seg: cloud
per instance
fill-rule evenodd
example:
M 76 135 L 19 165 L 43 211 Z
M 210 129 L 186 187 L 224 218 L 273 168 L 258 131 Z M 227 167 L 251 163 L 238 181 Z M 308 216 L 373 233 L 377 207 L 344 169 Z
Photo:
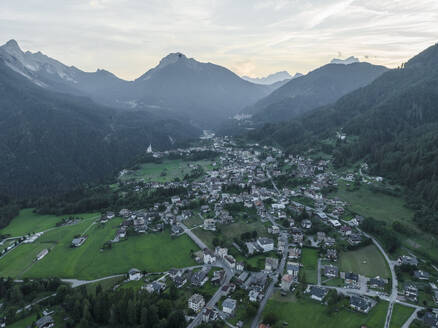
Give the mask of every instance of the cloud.
M 16 38 L 23 48 L 33 51 L 41 51 L 66 63 L 93 72 L 97 67 L 107 69 L 124 78 L 134 79 L 154 65 L 169 52 L 180 51 L 199 60 L 213 62 L 231 68 L 240 74 L 263 75 L 282 70 L 306 72 L 328 62 L 340 53 L 345 57 L 352 56 L 393 67 L 398 65 L 438 40 L 438 1 L 424 0 L 183 0 L 84 0 L 70 1 L 48 0 L 29 0 L 25 1 L 1 0 L 0 5 L 0 41 Z

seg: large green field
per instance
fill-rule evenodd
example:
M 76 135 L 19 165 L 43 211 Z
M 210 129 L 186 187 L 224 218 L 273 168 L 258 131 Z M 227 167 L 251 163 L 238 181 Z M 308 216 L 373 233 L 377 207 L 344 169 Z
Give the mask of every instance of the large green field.
M 342 252 L 340 254 L 339 263 L 339 267 L 340 271 L 358 273 L 365 276 L 370 277 L 380 276 L 386 278 L 390 278 L 390 272 L 387 264 L 383 256 L 379 251 L 375 245 L 370 245 L 354 251 Z
M 303 270 L 305 277 L 306 282 L 309 283 L 316 284 L 317 282 L 317 271 L 318 251 L 317 249 L 305 248 L 303 248 L 302 251 L 301 262 L 303 265 Z
M 399 328 L 403 326 L 403 325 L 409 318 L 414 311 L 414 308 L 409 307 L 398 304 L 395 304 L 393 310 L 390 324 L 390 328 Z
M 68 215 L 63 216 L 45 215 L 41 215 L 33 213 L 33 209 L 24 209 L 20 211 L 19 215 L 12 220 L 8 226 L 1 230 L 0 229 L 0 234 L 8 234 L 12 236 L 21 236 L 33 232 L 39 232 L 55 227 L 56 223 L 62 220 L 62 218 L 70 216 Z M 87 213 L 85 214 L 76 214 L 71 216 L 75 216 L 84 218 L 97 217 L 98 213 Z
M 306 298 L 302 298 L 293 302 L 285 301 L 281 301 L 278 296 L 274 299 L 269 300 L 263 314 L 271 312 L 275 313 L 278 317 L 279 327 L 283 321 L 288 322 L 288 327 L 299 328 L 311 328 L 315 327 L 334 328 L 357 328 L 363 325 L 369 328 L 382 328 L 385 322 L 388 303 L 380 301 L 367 315 L 344 309 L 336 313 L 329 315 L 326 313 L 327 307 Z
M 246 221 L 242 219 L 234 223 L 226 225 L 218 225 L 218 229 L 220 229 L 220 233 L 203 230 L 199 228 L 193 231 L 208 247 L 213 248 L 213 239 L 216 237 L 232 242 L 234 238 L 240 238 L 241 233 L 257 231 L 258 236 L 263 236 L 267 235 L 267 229 L 263 223 L 259 220 L 252 220 Z
M 345 182 L 339 182 L 338 191 L 330 195 L 337 197 L 349 203 L 348 209 L 365 217 L 370 217 L 387 222 L 390 224 L 395 221 L 400 221 L 407 225 L 414 232 L 408 237 L 394 232 L 400 239 L 404 246 L 414 251 L 419 251 L 426 254 L 436 261 L 438 261 L 438 252 L 436 252 L 438 245 L 438 241 L 435 237 L 419 230 L 412 220 L 414 214 L 413 210 L 405 207 L 405 201 L 401 198 L 396 197 L 378 192 L 373 192 L 368 185 L 362 185 L 359 190 L 352 191 L 348 191 Z
M 161 163 L 145 163 L 140 165 L 139 169 L 130 172 L 122 177 L 121 178 L 122 182 L 123 181 L 131 179 L 148 181 L 159 182 L 168 182 L 172 181 L 176 178 L 182 179 L 185 175 L 191 172 L 192 170 L 189 166 L 189 164 L 197 165 L 201 165 L 205 171 L 212 170 L 212 161 L 202 160 L 200 161 L 188 162 L 181 160 L 165 160 Z
M 396 220 L 402 221 L 410 223 L 414 214 L 413 210 L 406 208 L 404 200 L 390 195 L 374 192 L 366 185 L 362 185 L 359 190 L 352 191 L 348 191 L 345 183 L 339 181 L 338 191 L 331 195 L 337 197 L 349 203 L 349 209 L 366 217 L 373 217 L 377 219 L 392 222 Z
M 2 259 L 0 269 L 0 276 L 25 277 L 37 278 L 55 276 L 63 278 L 92 279 L 126 272 L 133 267 L 150 272 L 167 270 L 173 267 L 182 267 L 195 264 L 190 255 L 190 250 L 197 250 L 197 246 L 185 235 L 175 239 L 171 238 L 168 232 L 149 234 L 129 237 L 129 239 L 113 245 L 112 249 L 101 251 L 102 245 L 113 238 L 121 219 L 115 219 L 102 226 L 98 224 L 93 224 L 93 219 L 88 219 L 76 225 L 58 228 L 47 232 L 33 244 L 20 246 Z M 74 237 L 85 232 L 89 237 L 80 248 L 70 248 L 71 241 Z M 33 263 L 32 260 L 39 251 L 45 248 L 52 248 L 48 255 L 41 260 Z

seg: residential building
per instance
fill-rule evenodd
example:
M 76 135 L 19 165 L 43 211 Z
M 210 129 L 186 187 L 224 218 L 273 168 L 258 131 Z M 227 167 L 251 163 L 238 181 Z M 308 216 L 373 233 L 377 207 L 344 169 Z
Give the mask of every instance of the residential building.
M 229 298 L 228 298 L 224 300 L 222 304 L 222 311 L 225 313 L 232 315 L 234 312 L 236 308 L 237 303 L 236 300 Z
M 199 313 L 205 305 L 205 301 L 202 295 L 198 294 L 195 294 L 191 296 L 188 301 L 188 307 L 197 313 Z
M 263 252 L 268 252 L 274 250 L 274 242 L 272 239 L 264 237 L 262 237 L 257 239 L 257 243 L 263 250 Z

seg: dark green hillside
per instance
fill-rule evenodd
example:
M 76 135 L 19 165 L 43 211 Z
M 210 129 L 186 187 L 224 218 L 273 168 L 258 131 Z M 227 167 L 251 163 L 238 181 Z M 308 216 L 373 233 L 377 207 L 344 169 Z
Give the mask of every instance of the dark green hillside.
M 166 148 L 171 146 L 169 135 L 176 140 L 198 136 L 198 131 L 175 120 L 160 117 L 144 112 L 123 112 L 97 105 L 88 99 L 52 92 L 38 86 L 0 62 L 0 193 L 6 193 L 12 196 L 27 196 L 64 191 L 82 183 L 96 181 L 106 178 L 128 162 L 151 143 L 156 148 Z
M 278 122 L 295 118 L 310 111 L 311 110 L 334 102 L 343 96 L 353 91 L 370 83 L 382 74 L 387 71 L 386 67 L 373 65 L 367 63 L 356 63 L 348 65 L 328 64 L 317 69 L 305 75 L 290 81 L 267 96 L 259 101 L 253 106 L 245 110 L 252 113 L 254 122 Z
M 280 124 L 265 125 L 262 129 L 251 133 L 249 137 L 267 142 L 274 142 L 294 151 L 304 150 L 311 146 L 320 148 L 324 151 L 333 153 L 337 165 L 342 166 L 361 160 L 367 161 L 371 166 L 373 173 L 392 178 L 406 185 L 415 197 L 424 199 L 431 208 L 438 208 L 438 44 L 431 47 L 409 61 L 401 68 L 385 73 L 368 86 L 355 91 L 343 97 L 333 105 L 320 108 L 311 112 L 300 119 Z M 337 141 L 336 146 L 322 144 L 321 139 L 336 138 L 336 132 L 342 130 L 347 136 L 347 141 Z M 425 228 L 433 228 L 423 222 Z M 438 227 L 434 225 L 435 232 L 438 233 Z

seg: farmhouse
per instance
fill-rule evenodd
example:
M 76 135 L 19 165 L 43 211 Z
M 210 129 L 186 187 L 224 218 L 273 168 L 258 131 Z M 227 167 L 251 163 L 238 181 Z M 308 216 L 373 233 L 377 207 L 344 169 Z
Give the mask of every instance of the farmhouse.
M 142 276 L 141 271 L 135 268 L 131 268 L 128 273 L 129 279 L 131 281 L 137 280 L 136 281 L 140 280 Z
M 310 298 L 320 302 L 322 302 L 328 292 L 328 290 L 322 287 L 316 286 L 308 286 L 306 292 L 310 294 Z
M 355 310 L 364 313 L 368 313 L 373 306 L 373 303 L 369 300 L 363 297 L 354 295 L 350 297 L 350 307 Z

